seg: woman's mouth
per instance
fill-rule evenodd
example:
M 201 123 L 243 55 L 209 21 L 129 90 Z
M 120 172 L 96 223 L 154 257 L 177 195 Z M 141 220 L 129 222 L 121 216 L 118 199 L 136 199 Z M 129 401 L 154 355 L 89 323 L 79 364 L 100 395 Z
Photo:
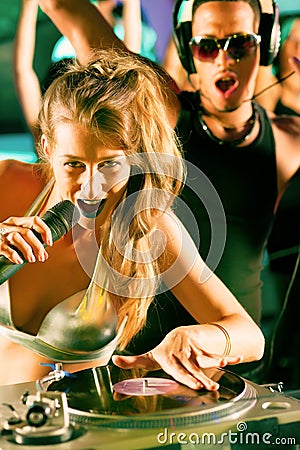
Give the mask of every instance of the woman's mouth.
M 100 200 L 99 199 L 93 200 L 83 199 L 79 199 L 77 200 L 77 204 L 79 208 L 81 213 L 84 217 L 91 218 L 97 217 L 102 211 L 105 205 L 107 199 L 105 198 Z

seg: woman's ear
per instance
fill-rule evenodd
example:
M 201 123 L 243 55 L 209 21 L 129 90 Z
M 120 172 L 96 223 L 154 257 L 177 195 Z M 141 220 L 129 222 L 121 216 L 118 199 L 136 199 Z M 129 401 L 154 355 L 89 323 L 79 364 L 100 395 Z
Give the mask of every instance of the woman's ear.
M 47 137 L 43 134 L 42 133 L 41 140 L 41 146 L 43 150 L 44 155 L 50 160 L 51 154 L 48 143 Z

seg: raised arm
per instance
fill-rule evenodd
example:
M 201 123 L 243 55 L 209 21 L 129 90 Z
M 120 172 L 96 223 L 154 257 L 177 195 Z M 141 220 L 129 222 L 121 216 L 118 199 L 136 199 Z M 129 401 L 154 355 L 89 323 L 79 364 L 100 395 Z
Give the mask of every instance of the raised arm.
M 41 89 L 39 80 L 33 66 L 36 36 L 36 25 L 38 9 L 38 4 L 37 0 L 22 0 L 20 12 L 14 43 L 14 77 L 16 90 L 26 123 L 36 142 L 38 137 L 38 129 L 37 124 L 41 98 Z
M 123 12 L 124 34 L 124 43 L 127 48 L 133 52 L 140 53 L 141 49 L 142 41 L 142 26 L 141 9 L 140 0 L 123 0 Z
M 126 48 L 122 41 L 117 38 L 112 29 L 94 5 L 88 0 L 39 0 L 39 4 L 41 8 L 50 18 L 62 34 L 68 38 L 74 47 L 76 54 L 80 62 L 84 62 L 90 59 L 93 49 L 109 47 L 113 45 L 125 50 Z

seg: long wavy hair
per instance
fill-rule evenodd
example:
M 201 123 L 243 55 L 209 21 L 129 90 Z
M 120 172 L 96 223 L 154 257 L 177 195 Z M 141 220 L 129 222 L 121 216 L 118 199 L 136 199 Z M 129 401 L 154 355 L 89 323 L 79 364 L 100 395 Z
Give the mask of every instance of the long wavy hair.
M 98 52 L 90 63 L 83 65 L 73 62 L 64 73 L 54 80 L 45 93 L 39 119 L 41 131 L 46 137 L 50 148 L 56 145 L 56 128 L 59 124 L 71 122 L 80 123 L 104 145 L 110 148 L 122 148 L 131 166 L 131 174 L 128 184 L 127 190 L 112 216 L 106 220 L 100 246 L 101 259 L 96 270 L 101 280 L 103 270 L 107 271 L 110 284 L 109 294 L 118 313 L 119 323 L 127 316 L 127 322 L 119 344 L 120 348 L 124 348 L 145 323 L 148 308 L 156 293 L 160 280 L 160 269 L 163 258 L 168 256 L 162 250 L 157 258 L 157 248 L 163 248 L 163 240 L 153 232 L 158 214 L 170 210 L 175 197 L 179 194 L 184 178 L 185 171 L 180 146 L 173 129 L 168 122 L 168 100 L 172 94 L 168 85 L 167 76 L 162 70 L 158 71 L 141 57 L 111 49 Z M 43 172 L 50 178 L 53 174 L 47 158 L 40 147 L 39 154 L 42 161 Z

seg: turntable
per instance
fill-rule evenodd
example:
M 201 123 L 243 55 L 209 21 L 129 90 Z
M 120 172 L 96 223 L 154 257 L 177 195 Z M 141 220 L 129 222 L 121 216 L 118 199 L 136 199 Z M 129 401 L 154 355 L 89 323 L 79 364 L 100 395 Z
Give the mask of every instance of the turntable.
M 175 381 L 162 371 L 148 372 L 139 369 L 129 370 L 122 370 L 110 365 L 81 371 L 71 375 L 65 373 L 59 364 L 54 371 L 36 384 L 28 383 L 0 387 L 0 416 L 2 435 L 0 442 L 0 450 L 34 449 L 39 450 L 55 449 L 60 450 L 120 450 L 171 448 L 178 449 L 217 447 L 226 450 L 233 448 L 269 448 L 273 443 L 278 448 L 296 448 L 300 441 L 300 400 L 299 391 L 290 394 L 280 392 L 280 385 L 267 387 L 254 384 L 226 370 L 216 370 L 214 378 L 220 385 L 220 389 L 214 393 L 205 390 L 195 391 Z

